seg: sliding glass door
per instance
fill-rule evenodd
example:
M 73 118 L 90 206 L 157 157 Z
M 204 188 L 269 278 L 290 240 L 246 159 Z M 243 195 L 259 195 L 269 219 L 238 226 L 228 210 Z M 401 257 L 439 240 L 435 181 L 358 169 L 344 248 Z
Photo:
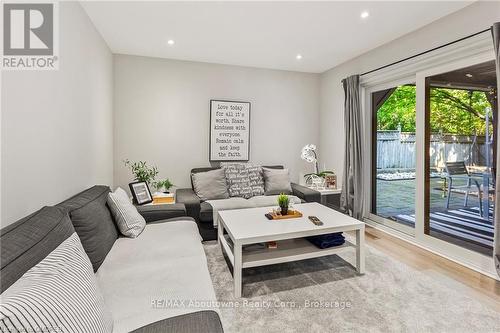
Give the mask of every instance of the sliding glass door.
M 415 223 L 415 164 L 416 160 L 415 149 L 416 139 L 415 135 L 416 121 L 416 87 L 414 83 L 409 83 L 371 92 L 372 126 L 372 150 L 371 159 L 372 163 L 371 212 L 372 216 L 381 223 L 386 224 L 403 232 L 412 233 Z
M 421 61 L 363 76 L 361 81 L 366 130 L 365 155 L 370 167 L 365 169 L 364 179 L 369 185 L 365 194 L 365 215 L 369 224 L 468 266 L 490 274 L 496 274 L 492 255 L 494 228 L 494 216 L 497 133 L 498 106 L 497 95 L 497 79 L 491 46 L 486 46 L 480 51 L 475 47 L 466 48 L 435 55 Z
M 455 245 L 490 256 L 492 254 L 494 229 L 493 224 L 494 198 L 495 181 L 493 175 L 496 169 L 497 126 L 498 106 L 496 99 L 496 76 L 494 60 L 477 64 L 430 76 L 425 78 L 425 150 L 427 151 L 425 163 L 425 195 L 424 228 L 425 234 Z

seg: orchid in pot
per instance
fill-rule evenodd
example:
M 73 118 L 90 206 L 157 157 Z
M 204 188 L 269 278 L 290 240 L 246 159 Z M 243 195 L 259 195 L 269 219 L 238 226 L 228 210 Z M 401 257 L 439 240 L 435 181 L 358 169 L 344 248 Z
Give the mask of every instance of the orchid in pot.
M 329 170 L 319 171 L 318 162 L 318 157 L 316 151 L 317 147 L 313 144 L 308 144 L 302 148 L 301 153 L 301 158 L 306 161 L 310 163 L 314 163 L 315 168 L 314 173 L 310 173 L 303 176 L 305 177 L 306 183 L 310 183 L 314 180 L 318 178 L 323 178 L 328 175 L 334 175 L 334 172 Z

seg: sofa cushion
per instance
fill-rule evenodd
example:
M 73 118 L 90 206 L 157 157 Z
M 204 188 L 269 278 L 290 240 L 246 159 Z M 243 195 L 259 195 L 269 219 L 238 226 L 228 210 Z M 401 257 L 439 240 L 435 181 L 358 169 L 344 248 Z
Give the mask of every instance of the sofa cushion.
M 210 200 L 206 202 L 211 205 L 212 209 L 212 216 L 213 224 L 215 227 L 218 223 L 217 219 L 218 211 L 231 210 L 237 209 L 252 208 L 253 206 L 251 202 L 247 199 L 242 198 L 238 197 L 234 197 L 226 199 L 218 200 Z
M 116 223 L 122 235 L 133 238 L 139 236 L 146 224 L 144 217 L 140 214 L 137 209 L 132 203 L 125 191 L 119 187 L 112 193 L 108 193 L 107 202 Z
M 143 216 L 147 223 L 151 223 L 155 221 L 181 217 L 186 217 L 186 208 L 184 204 L 178 203 L 173 204 L 164 204 L 146 205 L 138 206 L 136 207 L 139 213 Z
M 268 196 L 256 196 L 249 199 L 248 200 L 254 208 L 255 207 L 265 207 L 278 206 L 278 195 L 270 195 Z M 301 203 L 301 199 L 295 196 L 291 195 L 289 195 L 289 204 L 299 204 Z
M 109 187 L 105 186 L 94 186 L 57 205 L 59 207 L 68 212 L 76 232 L 80 238 L 83 246 L 92 263 L 95 272 L 102 263 L 116 240 L 119 234 L 107 205 L 107 196 L 110 191 Z
M 292 192 L 291 184 L 289 174 L 289 169 L 274 169 L 263 167 L 264 180 L 265 184 L 265 195 L 274 195 L 282 193 L 291 194 Z
M 193 185 L 193 188 L 195 192 L 201 200 L 224 199 L 229 197 L 224 170 L 222 169 L 217 169 L 204 172 L 192 173 L 191 177 Z
M 259 166 L 247 164 L 246 169 L 248 173 L 249 180 L 249 184 L 252 192 L 252 196 L 257 196 L 266 194 L 265 193 L 265 188 L 263 175 L 263 171 L 261 166 Z
M 236 197 L 249 198 L 253 195 L 252 190 L 250 183 L 249 173 L 247 169 L 246 164 L 242 163 L 228 163 L 223 165 L 223 169 L 225 173 L 229 194 L 230 197 Z
M 148 224 L 140 237 L 134 239 L 128 238 L 119 238 L 106 258 L 96 275 L 107 305 L 113 314 L 114 322 L 114 333 L 129 332 L 154 322 L 179 315 L 205 310 L 214 310 L 202 307 L 190 306 L 188 303 L 173 305 L 167 301 L 216 301 L 215 295 L 208 269 L 204 252 L 196 224 L 191 220 L 153 224 Z
M 1 295 L 0 308 L 0 326 L 10 332 L 112 332 L 112 320 L 111 315 L 105 307 L 104 300 L 97 286 L 91 263 L 84 251 L 78 235 L 74 232 L 41 261 L 30 269 Z
M 205 172 L 213 170 L 221 169 L 221 167 L 198 167 L 200 168 L 195 168 L 191 169 L 191 170 L 190 174 L 194 174 L 202 172 Z M 194 191 L 194 186 L 192 180 L 192 176 L 191 178 L 191 187 Z
M 37 264 L 56 248 L 74 232 L 74 228 L 67 214 L 61 210 L 55 207 L 43 207 L 42 209 L 0 230 L 0 250 L 1 258 L 0 281 L 0 292 L 5 291 L 9 287 L 31 268 Z

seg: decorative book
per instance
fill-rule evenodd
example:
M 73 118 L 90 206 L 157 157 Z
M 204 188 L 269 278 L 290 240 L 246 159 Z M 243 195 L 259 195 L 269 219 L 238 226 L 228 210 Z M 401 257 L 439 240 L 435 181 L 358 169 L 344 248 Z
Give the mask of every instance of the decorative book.
M 155 193 L 153 196 L 153 204 L 167 204 L 174 203 L 174 195 L 172 194 L 163 194 Z
M 277 249 L 278 247 L 278 243 L 275 241 L 270 241 L 266 243 L 268 249 Z

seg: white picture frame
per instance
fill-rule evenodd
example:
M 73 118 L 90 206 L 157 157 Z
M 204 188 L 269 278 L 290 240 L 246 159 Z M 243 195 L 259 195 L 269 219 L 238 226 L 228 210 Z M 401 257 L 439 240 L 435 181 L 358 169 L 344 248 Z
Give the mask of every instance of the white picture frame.
M 210 100 L 210 131 L 209 162 L 236 161 L 248 161 L 250 150 L 250 122 L 251 102 L 220 100 Z

